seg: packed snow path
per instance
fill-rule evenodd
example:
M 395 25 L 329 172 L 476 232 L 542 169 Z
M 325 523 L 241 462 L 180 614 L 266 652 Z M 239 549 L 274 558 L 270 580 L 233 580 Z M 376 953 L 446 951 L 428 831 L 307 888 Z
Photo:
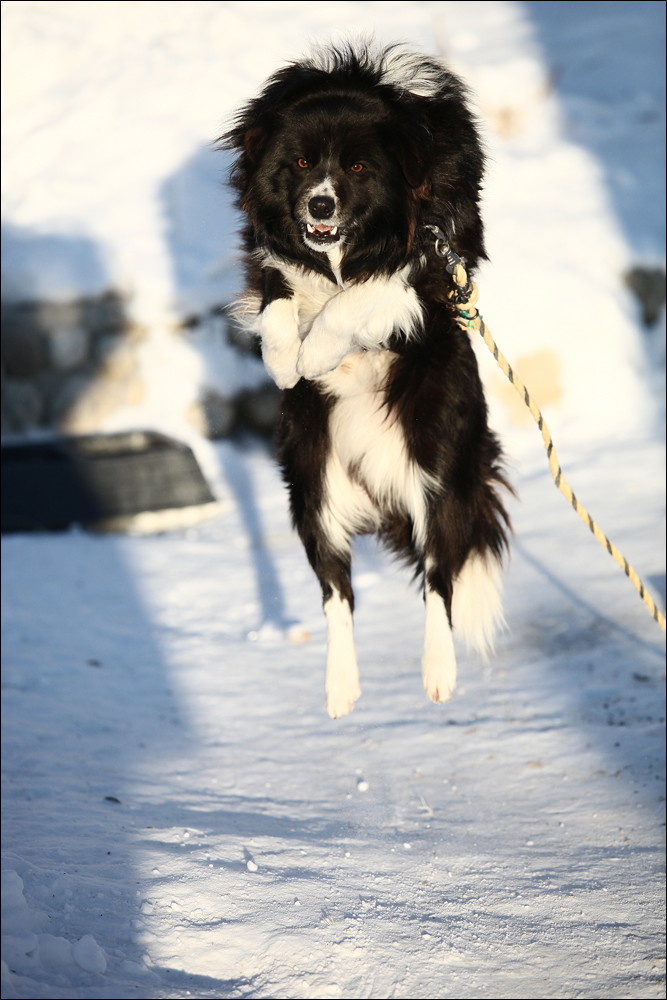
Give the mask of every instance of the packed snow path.
M 513 475 L 523 502 L 511 505 L 517 533 L 505 586 L 508 629 L 488 666 L 460 652 L 459 686 L 450 704 L 428 703 L 419 680 L 424 605 L 408 579 L 366 540 L 356 547 L 357 635 L 363 694 L 351 717 L 332 722 L 324 709 L 325 628 L 317 585 L 289 525 L 285 492 L 271 458 L 259 446 L 223 444 L 218 450 L 230 500 L 226 515 L 204 527 L 157 537 L 15 536 L 5 539 L 5 838 L 3 904 L 8 921 L 6 997 L 660 997 L 664 991 L 662 865 L 664 854 L 664 673 L 662 636 L 627 581 L 554 490 L 545 460 Z M 657 588 L 664 584 L 664 540 L 661 533 L 661 448 L 638 443 L 580 452 L 567 467 L 575 486 L 626 554 Z M 312 637 L 299 645 L 286 638 L 295 623 Z

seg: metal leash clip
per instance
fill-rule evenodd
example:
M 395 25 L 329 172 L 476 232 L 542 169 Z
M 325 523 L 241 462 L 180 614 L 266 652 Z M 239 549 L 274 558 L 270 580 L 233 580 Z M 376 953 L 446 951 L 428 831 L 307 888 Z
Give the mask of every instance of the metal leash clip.
M 446 269 L 448 273 L 454 274 L 456 267 L 461 264 L 464 268 L 467 262 L 465 258 L 459 257 L 451 248 L 444 233 L 441 228 L 435 225 L 428 224 L 424 227 L 431 232 L 435 237 L 435 254 L 447 260 Z
M 444 233 L 438 226 L 428 224 L 423 227 L 430 231 L 435 237 L 435 253 L 446 261 L 446 270 L 454 279 L 455 288 L 450 292 L 451 301 L 458 306 L 467 303 L 473 291 L 473 286 L 468 278 L 465 266 L 467 262 L 466 257 L 460 257 L 451 249 Z

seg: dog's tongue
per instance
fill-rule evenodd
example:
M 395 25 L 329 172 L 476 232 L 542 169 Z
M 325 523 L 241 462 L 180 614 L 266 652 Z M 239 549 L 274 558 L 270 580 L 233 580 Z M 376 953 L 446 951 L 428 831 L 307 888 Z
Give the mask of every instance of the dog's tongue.
M 314 231 L 320 233 L 328 233 L 332 231 L 333 228 L 334 227 L 322 224 L 312 226 Z

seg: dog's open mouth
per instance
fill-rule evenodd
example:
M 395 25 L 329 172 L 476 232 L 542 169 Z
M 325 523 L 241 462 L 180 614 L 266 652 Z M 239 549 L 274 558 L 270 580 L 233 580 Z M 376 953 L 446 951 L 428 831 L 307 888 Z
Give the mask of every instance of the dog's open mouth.
M 306 236 L 308 241 L 322 246 L 338 242 L 340 238 L 338 226 L 334 226 L 323 224 L 314 224 L 307 223 L 306 228 Z

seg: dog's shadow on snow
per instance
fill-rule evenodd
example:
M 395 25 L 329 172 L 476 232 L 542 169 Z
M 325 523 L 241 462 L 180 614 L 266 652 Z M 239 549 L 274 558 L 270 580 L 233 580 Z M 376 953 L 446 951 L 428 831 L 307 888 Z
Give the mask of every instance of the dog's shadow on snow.
M 264 540 L 263 527 L 255 490 L 246 459 L 247 449 L 242 445 L 237 447 L 220 449 L 220 460 L 228 486 L 234 497 L 242 523 L 248 537 L 250 554 L 253 561 L 257 585 L 257 594 L 261 609 L 261 628 L 283 630 L 293 623 L 286 618 L 284 594 L 272 556 Z
M 655 641 L 656 636 L 651 632 L 646 640 L 620 622 L 615 620 L 589 601 L 555 573 L 541 560 L 528 550 L 518 539 L 514 539 L 513 548 L 519 555 L 553 586 L 568 601 L 581 619 L 576 626 L 570 621 L 564 629 L 551 636 L 542 629 L 539 633 L 539 647 L 548 655 L 554 655 L 565 648 L 583 650 L 596 648 L 607 637 L 623 638 L 632 646 L 641 648 L 649 654 L 662 656 L 661 646 Z M 664 607 L 665 577 L 663 573 L 647 577 L 659 606 Z

